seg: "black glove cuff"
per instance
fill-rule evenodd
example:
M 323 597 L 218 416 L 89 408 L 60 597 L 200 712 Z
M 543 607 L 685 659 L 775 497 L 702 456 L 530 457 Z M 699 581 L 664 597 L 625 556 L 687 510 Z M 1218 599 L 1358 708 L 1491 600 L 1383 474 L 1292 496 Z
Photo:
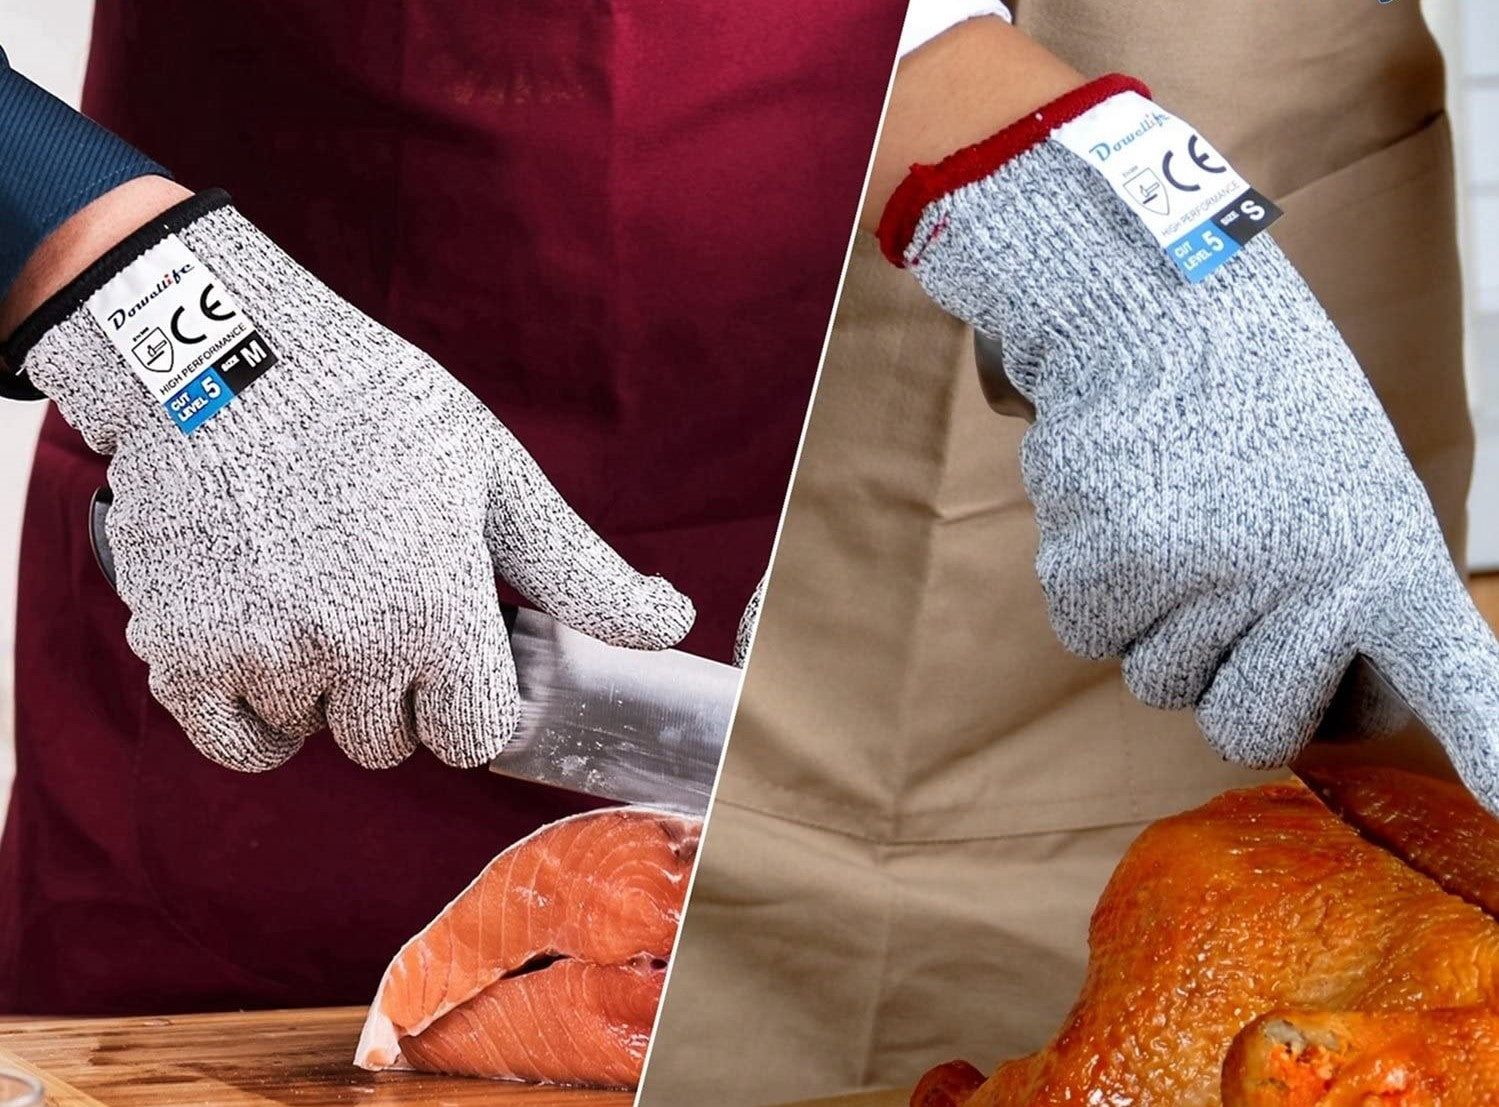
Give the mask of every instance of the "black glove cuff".
M 0 397 L 21 400 L 45 399 L 24 374 L 24 358 L 45 333 L 73 314 L 101 287 L 151 247 L 210 212 L 233 203 L 226 191 L 215 188 L 202 191 L 164 211 L 122 240 L 94 262 L 66 286 L 50 297 L 19 325 L 14 332 L 0 347 Z

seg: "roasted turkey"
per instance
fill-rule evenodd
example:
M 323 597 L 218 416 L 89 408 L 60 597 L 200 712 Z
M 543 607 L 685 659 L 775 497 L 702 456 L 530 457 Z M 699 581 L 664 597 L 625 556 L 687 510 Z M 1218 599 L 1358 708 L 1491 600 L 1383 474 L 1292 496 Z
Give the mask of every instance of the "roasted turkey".
M 1426 1107 L 1441 1105 L 1487 1105 L 1499 1103 L 1499 1012 L 1481 1006 L 1397 1012 L 1345 1013 L 1314 1010 L 1278 1012 L 1258 1019 L 1237 1036 L 1225 1059 L 1222 1086 L 1224 1107 L 1377 1107 L 1389 1104 Z
M 1321 782 L 1323 793 L 1353 802 L 1365 813 L 1356 830 L 1328 810 L 1305 785 L 1291 781 L 1225 793 L 1200 808 L 1152 824 L 1129 848 L 1097 904 L 1090 928 L 1090 962 L 1083 991 L 1059 1032 L 1042 1051 L 1003 1064 L 988 1078 L 960 1061 L 929 1071 L 912 1096 L 913 1107 L 1271 1107 L 1450 1107 L 1499 1103 L 1499 923 L 1478 904 L 1496 905 L 1499 841 L 1483 822 L 1467 819 L 1454 787 L 1391 770 L 1371 770 Z M 1417 789 L 1439 816 L 1413 820 L 1399 799 Z

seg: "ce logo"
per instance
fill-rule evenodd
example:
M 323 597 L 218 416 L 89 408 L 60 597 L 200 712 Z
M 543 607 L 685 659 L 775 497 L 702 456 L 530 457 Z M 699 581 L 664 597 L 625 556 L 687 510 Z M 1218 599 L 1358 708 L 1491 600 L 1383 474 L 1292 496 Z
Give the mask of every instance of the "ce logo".
M 1187 144 L 1187 154 L 1192 162 L 1205 172 L 1212 174 L 1220 174 L 1228 171 L 1228 166 L 1220 163 L 1211 164 L 1212 154 L 1199 149 L 1200 135 L 1193 134 Z M 1162 173 L 1166 180 L 1177 190 L 1185 192 L 1193 192 L 1201 190 L 1202 185 L 1182 183 L 1172 172 L 1171 167 L 1176 151 L 1172 150 L 1167 152 L 1162 161 Z
M 211 321 L 222 322 L 234 317 L 235 311 L 225 311 L 222 303 L 214 294 L 215 286 L 211 282 L 202 291 L 198 306 L 203 316 Z M 170 320 L 170 327 L 173 337 L 184 344 L 191 345 L 199 343 L 207 339 L 205 334 L 189 335 L 183 332 L 180 326 L 181 319 L 186 307 L 177 307 Z

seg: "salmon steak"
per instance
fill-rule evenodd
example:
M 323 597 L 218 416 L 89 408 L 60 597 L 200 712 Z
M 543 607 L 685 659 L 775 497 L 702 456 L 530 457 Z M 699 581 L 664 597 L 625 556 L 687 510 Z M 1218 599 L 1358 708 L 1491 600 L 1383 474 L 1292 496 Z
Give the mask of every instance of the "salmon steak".
M 638 1084 L 700 837 L 701 820 L 635 806 L 585 812 L 548 825 L 500 853 L 434 920 L 401 948 L 382 978 L 361 1035 L 354 1063 L 366 1069 L 400 1068 L 546 1083 L 629 1088 Z
M 1198 809 L 1152 823 L 1131 845 L 1103 891 L 1090 923 L 1088 969 L 1082 992 L 1056 1036 L 1039 1052 L 1001 1064 L 990 1076 L 961 1061 L 931 1069 L 911 1097 L 912 1107 L 1037 1107 L 1068 1104 L 1143 1107 L 1365 1107 L 1441 1107 L 1499 1102 L 1499 923 L 1481 907 L 1494 892 L 1484 859 L 1499 856 L 1492 830 L 1466 822 L 1455 803 L 1450 828 L 1402 818 L 1399 796 L 1423 784 L 1396 770 L 1379 770 L 1346 780 L 1342 798 L 1385 799 L 1357 830 L 1334 815 L 1298 780 L 1224 793 Z

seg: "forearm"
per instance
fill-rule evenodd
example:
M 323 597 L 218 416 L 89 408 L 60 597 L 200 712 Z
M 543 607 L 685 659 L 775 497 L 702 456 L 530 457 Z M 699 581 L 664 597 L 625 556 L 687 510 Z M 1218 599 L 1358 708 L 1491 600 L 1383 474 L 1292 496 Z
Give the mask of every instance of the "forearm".
M 21 322 L 104 253 L 149 220 L 191 195 L 184 187 L 158 175 L 132 179 L 87 204 L 50 233 L 34 251 L 0 304 L 0 340 L 7 339 Z
M 7 334 L 26 312 L 20 305 L 34 305 L 68 279 L 61 274 L 72 264 L 74 274 L 93 257 L 78 257 L 112 230 L 115 220 L 126 220 L 142 211 L 166 184 L 166 171 L 131 146 L 72 109 L 10 67 L 0 49 L 0 319 Z M 117 190 L 120 194 L 82 220 L 83 212 Z M 157 184 L 147 187 L 133 184 L 154 174 Z
M 868 195 L 860 220 L 860 228 L 873 233 L 889 198 L 913 164 L 933 164 L 957 150 L 980 141 L 1019 118 L 1085 82 L 1086 77 L 998 17 L 986 17 L 966 21 L 913 52 L 899 64 L 872 169 Z

